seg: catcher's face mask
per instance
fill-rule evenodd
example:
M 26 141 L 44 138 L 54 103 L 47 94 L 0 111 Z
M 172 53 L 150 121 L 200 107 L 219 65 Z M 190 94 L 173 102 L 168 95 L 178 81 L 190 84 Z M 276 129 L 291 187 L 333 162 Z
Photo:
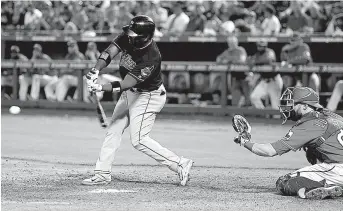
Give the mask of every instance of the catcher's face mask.
M 294 115 L 295 114 L 294 107 L 295 106 L 293 96 L 293 88 L 287 88 L 287 89 L 282 95 L 280 99 L 280 103 L 279 110 L 282 115 L 283 122 L 281 123 L 284 124 L 289 119 L 291 119 L 292 115 Z

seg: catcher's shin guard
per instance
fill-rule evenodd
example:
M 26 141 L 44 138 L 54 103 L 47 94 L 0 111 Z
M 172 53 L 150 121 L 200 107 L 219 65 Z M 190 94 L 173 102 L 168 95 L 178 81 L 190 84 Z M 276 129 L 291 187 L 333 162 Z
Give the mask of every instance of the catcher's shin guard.
M 311 180 L 305 177 L 299 176 L 292 177 L 290 176 L 292 175 L 288 174 L 284 176 L 281 176 L 276 182 L 276 187 L 277 191 L 283 195 L 292 196 L 296 196 L 301 188 L 312 189 L 322 187 L 324 186 L 324 182 L 319 182 Z

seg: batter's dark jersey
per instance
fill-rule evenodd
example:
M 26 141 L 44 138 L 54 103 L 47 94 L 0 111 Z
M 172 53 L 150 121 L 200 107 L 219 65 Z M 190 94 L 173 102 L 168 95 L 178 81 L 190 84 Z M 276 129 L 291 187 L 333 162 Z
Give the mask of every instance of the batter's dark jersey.
M 142 49 L 134 49 L 132 45 L 130 44 L 128 36 L 126 34 L 122 33 L 114 39 L 112 43 L 120 49 L 122 53 L 120 60 L 119 67 L 119 71 L 122 78 L 123 78 L 128 74 L 135 78 L 139 82 L 133 88 L 137 88 L 150 91 L 158 89 L 162 83 L 161 70 L 161 55 L 156 43 L 152 39 L 152 42 L 146 47 Z

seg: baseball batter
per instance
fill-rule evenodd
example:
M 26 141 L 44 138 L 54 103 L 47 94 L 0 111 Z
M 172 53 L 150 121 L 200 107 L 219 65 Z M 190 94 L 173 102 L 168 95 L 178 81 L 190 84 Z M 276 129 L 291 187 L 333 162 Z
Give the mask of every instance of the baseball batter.
M 244 143 L 244 147 L 256 154 L 261 156 L 272 157 L 276 155 L 281 155 L 290 151 L 296 151 L 302 148 L 306 151 L 307 160 L 313 165 L 305 167 L 294 172 L 281 177 L 277 180 L 276 185 L 279 192 L 285 195 L 297 195 L 302 198 L 317 199 L 322 199 L 330 197 L 343 196 L 343 118 L 340 116 L 322 107 L 319 103 L 319 98 L 317 94 L 313 89 L 306 87 L 295 87 L 293 88 L 288 88 L 283 94 L 280 101 L 280 110 L 285 122 L 289 119 L 296 122 L 295 124 L 283 138 L 271 144 L 264 144 L 254 143 L 241 137 L 236 137 L 235 142 L 240 143 Z
M 117 150 L 120 145 L 123 132 L 130 125 L 130 136 L 132 144 L 136 149 L 151 157 L 160 163 L 167 166 L 171 170 L 178 173 L 182 186 L 186 185 L 189 179 L 189 172 L 193 164 L 192 160 L 181 157 L 163 147 L 149 136 L 155 122 L 156 114 L 160 112 L 164 105 L 166 100 L 166 91 L 162 83 L 161 72 L 161 55 L 157 46 L 153 39 L 155 28 L 155 24 L 150 17 L 141 15 L 133 18 L 129 25 L 123 27 L 123 33 L 116 37 L 106 50 L 102 52 L 95 66 L 87 75 L 87 84 L 89 91 L 97 92 L 104 91 L 122 92 L 119 100 L 115 107 L 111 121 L 95 167 L 95 175 L 88 179 L 83 180 L 82 184 L 87 185 L 93 185 L 106 184 L 111 181 L 111 169 Z M 120 51 L 122 53 L 119 66 L 119 70 L 123 80 L 101 85 L 96 83 L 100 71 L 104 68 L 109 65 L 111 61 Z

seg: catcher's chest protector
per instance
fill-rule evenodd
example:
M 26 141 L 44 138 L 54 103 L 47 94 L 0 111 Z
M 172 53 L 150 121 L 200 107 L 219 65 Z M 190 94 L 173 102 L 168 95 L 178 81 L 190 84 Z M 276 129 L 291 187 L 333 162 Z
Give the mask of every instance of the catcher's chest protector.
M 319 137 L 308 143 L 308 147 L 315 149 L 317 156 L 318 154 L 318 159 L 322 162 L 332 163 L 333 162 L 343 163 L 343 118 L 333 113 L 328 113 L 328 116 L 321 113 L 318 113 L 309 118 L 307 118 L 302 121 L 298 122 L 297 125 L 307 121 L 313 121 L 313 127 L 320 127 L 326 129 L 322 136 Z

